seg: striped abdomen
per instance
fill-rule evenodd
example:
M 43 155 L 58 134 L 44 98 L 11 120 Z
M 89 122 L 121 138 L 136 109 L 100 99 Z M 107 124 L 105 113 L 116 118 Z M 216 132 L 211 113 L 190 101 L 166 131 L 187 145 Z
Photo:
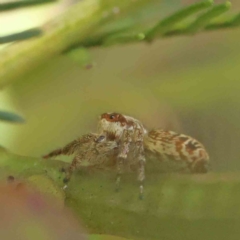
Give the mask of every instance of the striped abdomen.
M 168 159 L 176 161 L 182 161 L 186 162 L 192 172 L 196 172 L 200 173 L 207 172 L 207 165 L 209 161 L 209 157 L 204 147 L 200 142 L 193 138 L 189 136 L 183 134 L 179 134 L 172 131 L 158 130 L 152 130 L 147 135 L 144 140 L 144 145 L 146 152 L 146 154 L 150 153 L 155 155 L 160 160 L 166 160 Z

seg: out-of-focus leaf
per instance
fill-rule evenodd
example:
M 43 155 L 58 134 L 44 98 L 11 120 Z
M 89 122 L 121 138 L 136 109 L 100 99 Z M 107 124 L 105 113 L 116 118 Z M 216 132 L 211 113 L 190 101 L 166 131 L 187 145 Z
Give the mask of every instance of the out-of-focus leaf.
M 88 50 L 85 48 L 79 48 L 75 49 L 71 51 L 67 54 L 70 58 L 76 62 L 81 66 L 87 67 L 91 65 L 92 65 L 92 59 L 90 55 Z
M 3 11 L 10 10 L 18 8 L 31 6 L 34 5 L 47 3 L 57 1 L 55 0 L 20 0 L 18 1 L 8 1 L 1 3 L 0 4 L 0 11 Z
M 129 27 L 121 30 L 123 31 L 115 31 L 117 32 L 110 31 L 102 33 L 103 34 L 94 35 L 81 43 L 77 43 L 74 47 L 73 45 L 63 52 L 67 52 L 79 46 L 91 47 L 96 46 L 108 46 L 116 44 L 121 44 L 136 43 L 142 41 L 151 41 L 155 38 L 160 36 L 165 37 L 181 35 L 185 35 L 194 34 L 200 31 L 205 30 L 214 30 L 218 29 L 231 27 L 235 27 L 239 26 L 240 19 L 239 14 L 232 16 L 229 20 L 229 17 L 221 21 L 217 18 L 222 14 L 229 10 L 232 4 L 228 1 L 224 4 L 214 5 L 216 6 L 210 7 L 214 4 L 212 0 L 208 0 L 197 3 L 191 5 L 183 9 L 182 9 L 160 21 L 153 27 L 146 30 L 146 27 L 140 26 L 139 22 L 128 26 Z M 205 12 L 199 16 L 193 16 L 198 12 L 202 12 L 206 9 L 210 9 L 206 12 Z
M 86 240 L 87 236 L 81 227 L 80 224 L 72 215 L 68 210 L 60 208 L 54 204 L 55 203 L 43 195 L 29 189 L 23 186 L 17 185 L 10 183 L 6 186 L 1 183 L 0 188 L 0 210 L 1 214 L 0 223 L 0 239 L 9 240 L 31 239 L 38 240 Z
M 24 118 L 14 113 L 4 111 L 0 111 L 0 120 L 9 122 L 18 123 L 23 123 L 26 121 L 23 119 Z
M 117 17 L 123 14 L 130 14 L 138 9 L 142 8 L 150 2 L 147 0 L 139 0 L 135 1 L 123 0 L 106 0 L 102 1 L 96 0 L 88 0 L 86 1 L 80 1 L 66 11 L 61 15 L 55 18 L 51 21 L 42 26 L 44 33 L 42 37 L 36 38 L 10 45 L 2 50 L 0 56 L 0 88 L 13 81 L 19 79 L 30 71 L 32 71 L 40 64 L 45 62 L 62 53 L 72 45 L 75 45 L 79 42 L 83 41 L 97 31 L 102 22 L 110 22 Z M 116 13 L 116 9 L 120 9 L 118 13 Z
M 234 27 L 238 27 L 240 24 L 240 14 L 236 14 L 236 15 L 231 17 L 230 19 L 228 18 L 229 19 L 225 19 L 218 21 L 214 21 L 209 24 L 204 28 L 207 30 L 215 30 L 223 28 Z
M 41 36 L 42 34 L 42 30 L 38 28 L 32 28 L 34 29 L 30 29 L 22 32 L 9 35 L 1 37 L 0 38 L 0 44 L 4 44 L 10 42 L 23 40 L 28 39 L 34 37 Z
M 200 30 L 204 29 L 205 26 L 214 18 L 215 18 L 229 10 L 230 6 L 231 8 L 231 4 L 228 0 L 225 4 L 217 5 L 215 6 L 210 10 L 203 14 L 199 17 L 186 29 L 186 33 L 195 33 L 199 31 Z
M 150 40 L 155 36 L 158 35 L 162 34 L 170 30 L 175 24 L 180 22 L 192 15 L 197 13 L 198 12 L 210 7 L 213 3 L 213 1 L 212 0 L 208 0 L 206 1 L 200 2 L 189 6 L 184 9 L 181 9 L 181 10 L 162 20 L 155 26 L 149 31 L 146 32 L 146 38 Z
M 36 189 L 45 195 L 50 196 L 55 201 L 55 205 L 59 205 L 57 206 L 62 207 L 64 206 L 65 197 L 65 194 L 62 188 L 60 188 L 57 186 L 56 185 L 52 179 L 47 176 L 42 174 L 37 174 L 39 175 L 33 175 L 27 178 L 27 182 L 29 183 Z

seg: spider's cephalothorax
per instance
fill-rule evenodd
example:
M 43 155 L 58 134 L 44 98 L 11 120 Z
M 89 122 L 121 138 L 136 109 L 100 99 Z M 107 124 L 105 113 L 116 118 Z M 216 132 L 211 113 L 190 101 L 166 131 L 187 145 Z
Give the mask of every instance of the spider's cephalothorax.
M 82 137 L 75 140 L 65 146 L 65 147 L 55 150 L 44 156 L 44 158 L 49 158 L 55 156 L 61 155 L 61 154 L 65 155 L 69 155 L 74 154 L 75 156 L 71 164 L 66 171 L 66 177 L 63 182 L 67 182 L 69 181 L 74 170 L 78 169 L 82 166 L 85 161 L 88 166 L 99 166 L 101 167 L 107 165 L 107 161 L 112 158 L 116 155 L 117 143 L 114 141 L 107 141 L 105 135 L 96 134 L 90 133 L 92 134 L 87 134 L 82 136 Z
M 138 132 L 144 135 L 147 133 L 146 129 L 145 129 L 140 121 L 132 117 L 120 114 L 121 113 L 105 113 L 100 116 L 99 127 L 99 131 L 106 134 L 108 139 L 110 140 L 114 140 L 119 141 L 122 137 L 125 131 L 126 132 L 135 133 L 135 135 L 137 135 Z M 138 137 L 136 136 L 131 135 L 133 137 Z
M 208 167 L 209 161 L 209 157 L 207 151 L 201 143 L 195 139 L 189 136 L 171 131 L 161 130 L 153 130 L 148 133 L 144 140 L 144 144 L 145 150 L 146 155 L 155 155 L 158 160 L 171 160 L 179 162 L 185 162 L 192 173 L 206 173 Z
M 147 133 L 146 129 L 145 129 L 140 121 L 132 117 L 120 114 L 121 113 L 105 113 L 100 116 L 99 129 L 100 133 L 106 136 L 108 140 L 112 140 L 117 142 L 118 146 L 117 164 L 118 166 L 117 188 L 119 187 L 120 177 L 122 170 L 123 161 L 126 159 L 130 162 L 133 161 L 138 161 L 139 165 L 139 170 L 138 179 L 140 182 L 140 196 L 142 196 L 143 190 L 143 182 L 145 178 L 145 161 L 143 141 L 144 137 Z M 131 155 L 131 159 L 128 158 L 129 155 Z

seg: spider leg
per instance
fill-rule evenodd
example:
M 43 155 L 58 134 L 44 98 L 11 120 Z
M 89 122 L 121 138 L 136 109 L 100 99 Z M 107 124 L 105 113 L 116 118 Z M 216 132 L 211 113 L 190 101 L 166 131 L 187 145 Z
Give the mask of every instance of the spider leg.
M 60 149 L 57 149 L 53 151 L 48 154 L 43 156 L 43 158 L 47 159 L 48 158 L 52 158 L 50 157 L 61 155 L 62 153 L 62 148 L 58 148 Z
M 42 157 L 45 158 L 47 158 L 45 159 L 52 157 L 60 155 L 70 155 L 74 153 L 78 147 L 80 143 L 80 140 L 79 139 L 75 140 L 66 145 L 65 147 L 57 149 Z
M 121 141 L 120 150 L 117 156 L 117 170 L 116 187 L 116 191 L 118 191 L 120 187 L 121 175 L 122 175 L 123 167 L 123 163 L 125 159 L 127 159 L 128 154 L 129 152 L 129 148 L 132 141 L 132 137 L 133 131 L 128 129 L 125 129 L 122 136 Z
M 63 180 L 64 184 L 65 183 L 69 182 L 73 172 L 78 168 L 79 168 L 80 163 L 81 164 L 83 157 L 82 159 L 82 155 L 79 154 L 75 156 L 71 164 L 67 169 L 66 171 L 66 175 L 64 179 Z
M 122 176 L 123 164 L 124 159 L 123 158 L 119 158 L 118 156 L 117 161 L 117 170 L 116 185 L 116 191 L 119 191 L 120 188 L 121 174 Z
M 145 178 L 145 157 L 143 153 L 142 153 L 140 154 L 139 154 L 138 158 L 139 162 L 139 166 L 138 179 L 139 183 L 140 181 L 139 192 L 139 198 L 142 199 L 143 199 L 143 192 L 144 188 L 143 186 Z
M 189 168 L 192 173 L 207 173 L 208 171 L 208 162 L 204 161 L 204 159 L 200 159 L 200 160 L 194 162 L 189 165 Z
M 139 129 L 138 128 L 135 132 L 134 141 L 135 139 L 136 148 L 136 152 L 135 156 L 138 161 L 139 165 L 138 174 L 138 181 L 140 182 L 139 191 L 139 198 L 142 199 L 143 199 L 143 191 L 144 187 L 143 186 L 145 178 L 145 162 L 146 162 L 144 153 L 143 138 L 143 134 L 141 130 Z

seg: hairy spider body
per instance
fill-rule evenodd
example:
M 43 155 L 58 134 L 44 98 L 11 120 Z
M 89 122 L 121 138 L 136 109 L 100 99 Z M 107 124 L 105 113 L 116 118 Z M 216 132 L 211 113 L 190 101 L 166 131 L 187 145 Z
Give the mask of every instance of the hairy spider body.
M 153 130 L 149 132 L 145 129 L 141 122 L 135 118 L 117 113 L 105 113 L 100 116 L 98 127 L 99 129 L 99 134 L 92 133 L 84 135 L 68 144 L 65 147 L 55 150 L 44 156 L 44 159 L 62 154 L 67 155 L 75 154 L 74 159 L 66 171 L 66 177 L 63 182 L 69 181 L 74 170 L 79 169 L 86 162 L 88 166 L 95 166 L 104 168 L 107 166 L 117 165 L 117 178 L 116 183 L 117 189 L 119 188 L 120 180 L 124 163 L 131 167 L 138 168 L 138 179 L 140 183 L 140 199 L 143 195 L 143 182 L 145 178 L 145 155 L 148 159 L 153 155 L 158 161 L 171 160 L 178 162 L 185 162 L 192 173 L 203 173 L 207 172 L 207 166 L 209 162 L 209 156 L 202 144 L 192 137 L 170 131 L 160 130 Z
M 92 134 L 87 134 L 82 136 L 82 137 L 75 140 L 65 146 L 65 147 L 55 150 L 44 156 L 44 158 L 49 158 L 55 156 L 61 155 L 61 154 L 65 155 L 69 155 L 74 154 L 75 156 L 72 162 L 66 171 L 66 176 L 64 180 L 65 183 L 69 181 L 73 172 L 78 169 L 86 162 L 88 166 L 103 166 L 108 164 L 106 163 L 116 155 L 117 142 L 111 141 L 106 141 L 106 137 L 102 135 L 96 134 L 90 133 Z
M 180 162 L 184 161 L 188 166 L 189 170 L 193 173 L 203 173 L 207 172 L 207 166 L 209 162 L 209 157 L 207 152 L 204 147 L 200 142 L 193 138 L 189 136 L 183 134 L 179 134 L 172 131 L 158 130 L 153 130 L 148 133 L 144 139 L 144 143 L 145 151 L 146 155 L 155 155 L 158 160 L 162 161 L 167 160 L 171 160 Z
M 139 172 L 138 179 L 140 182 L 140 197 L 143 192 L 143 181 L 145 178 L 145 156 L 155 155 L 159 160 L 170 159 L 177 161 L 185 161 L 187 164 L 191 172 L 196 173 L 203 173 L 207 172 L 206 166 L 209 161 L 209 157 L 203 145 L 192 137 L 170 131 L 160 130 L 153 130 L 148 133 L 140 121 L 132 117 L 120 114 L 121 113 L 105 113 L 100 116 L 99 127 L 100 133 L 106 136 L 108 140 L 112 140 L 118 142 L 118 156 L 117 154 L 118 172 L 117 184 L 119 184 L 123 160 L 133 161 L 137 159 L 139 163 Z M 127 156 L 133 152 L 131 159 Z

